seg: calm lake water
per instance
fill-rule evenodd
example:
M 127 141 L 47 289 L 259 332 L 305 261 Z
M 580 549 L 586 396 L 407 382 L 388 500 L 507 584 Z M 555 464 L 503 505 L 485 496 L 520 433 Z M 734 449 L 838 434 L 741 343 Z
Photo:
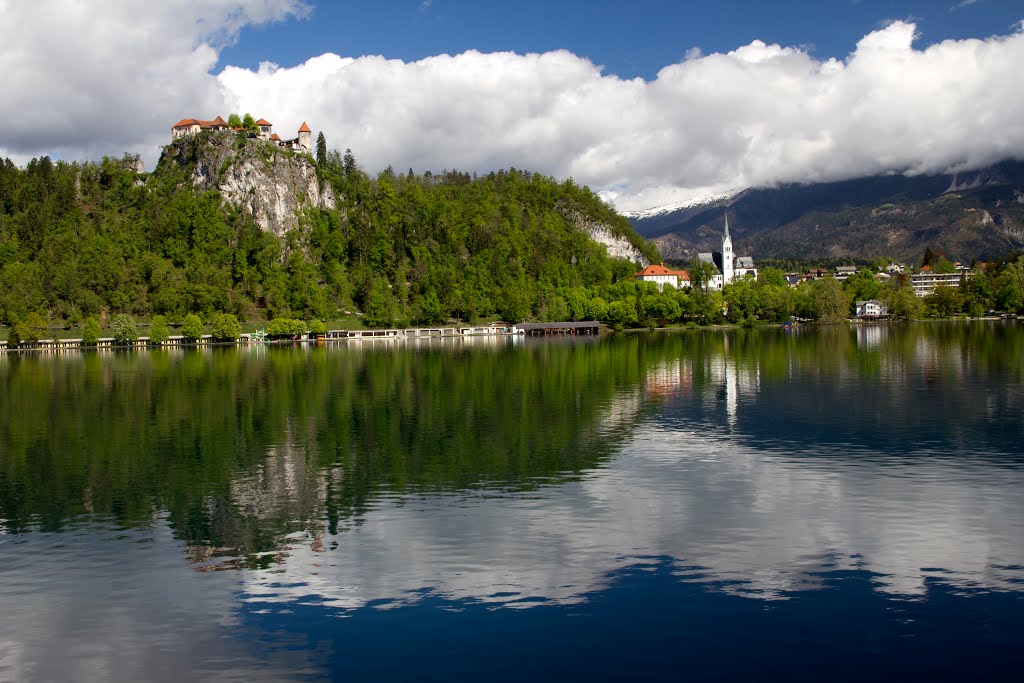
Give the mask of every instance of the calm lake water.
M 615 336 L 591 341 L 489 339 L 323 348 L 265 348 L 43 356 L 0 354 L 0 681 L 360 680 L 866 680 L 1003 680 L 1020 675 L 1024 652 L 1024 326 L 1013 321 L 797 330 L 688 331 Z

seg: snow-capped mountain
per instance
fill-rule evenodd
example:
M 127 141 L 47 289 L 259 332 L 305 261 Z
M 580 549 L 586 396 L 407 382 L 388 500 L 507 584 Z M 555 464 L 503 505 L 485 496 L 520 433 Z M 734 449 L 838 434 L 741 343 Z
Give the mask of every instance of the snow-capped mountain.
M 701 252 L 719 249 L 725 209 L 729 210 L 730 231 L 736 248 L 759 258 L 791 259 L 865 257 L 881 256 L 909 260 L 918 259 L 926 246 L 966 262 L 974 258 L 995 258 L 1024 245 L 1024 161 L 1006 161 L 991 167 L 951 174 L 906 176 L 900 175 L 873 176 L 834 182 L 745 189 L 690 198 L 682 201 L 624 214 L 639 234 L 655 242 L 664 258 L 686 260 Z
M 649 219 L 697 207 L 704 208 L 725 203 L 742 192 L 744 188 L 737 188 L 721 193 L 708 193 L 683 200 L 647 209 L 622 213 L 627 219 L 638 221 Z

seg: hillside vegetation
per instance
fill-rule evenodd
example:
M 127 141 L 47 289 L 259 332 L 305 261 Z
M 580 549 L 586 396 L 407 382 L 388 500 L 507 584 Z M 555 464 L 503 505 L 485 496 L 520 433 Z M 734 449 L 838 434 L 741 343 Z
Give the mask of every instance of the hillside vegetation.
M 349 309 L 363 313 L 368 325 L 423 324 L 493 315 L 509 320 L 568 318 L 570 298 L 590 298 L 635 272 L 632 260 L 613 258 L 577 224 L 594 225 L 632 245 L 636 260 L 660 261 L 656 249 L 585 186 L 512 169 L 477 178 L 459 172 L 396 174 L 389 169 L 373 179 L 360 170 L 351 154 L 328 153 L 320 140 L 317 158 L 277 150 L 272 144 L 233 135 L 225 140 L 256 167 L 272 173 L 282 153 L 290 165 L 309 164 L 325 202 L 298 202 L 296 225 L 279 234 L 261 227 L 244 197 L 227 201 L 214 182 L 196 183 L 197 166 L 203 165 L 202 173 L 229 177 L 237 157 L 212 167 L 202 149 L 211 139 L 202 135 L 169 146 L 154 174 L 139 173 L 137 158 L 105 159 L 99 163 L 56 163 L 45 157 L 18 169 L 9 159 L 0 161 L 0 322 L 10 325 L 35 312 L 52 326 L 123 314 L 144 318 L 160 313 L 175 321 L 194 313 L 208 321 L 219 311 L 250 320 L 277 318 L 330 319 Z

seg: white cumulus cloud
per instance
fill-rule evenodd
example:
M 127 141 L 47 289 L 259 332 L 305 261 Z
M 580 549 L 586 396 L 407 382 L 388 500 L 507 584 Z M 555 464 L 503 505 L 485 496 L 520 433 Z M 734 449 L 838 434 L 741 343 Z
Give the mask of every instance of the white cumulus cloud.
M 916 25 L 899 20 L 864 36 L 846 60 L 818 60 L 803 49 L 753 42 L 728 53 L 699 54 L 662 69 L 654 80 L 624 80 L 567 51 L 520 55 L 511 53 L 440 55 L 409 63 L 377 57 L 345 58 L 326 53 L 290 69 L 264 63 L 258 71 L 228 67 L 218 76 L 234 109 L 275 113 L 290 132 L 303 119 L 325 132 L 331 147 L 351 148 L 365 168 L 488 170 L 509 165 L 576 179 L 602 191 L 622 209 L 642 208 L 691 195 L 744 185 L 843 179 L 863 174 L 894 172 L 921 173 L 983 165 L 1008 157 L 1024 157 L 1024 71 L 1024 32 L 978 40 L 947 41 L 915 50 Z
M 152 164 L 176 118 L 247 112 L 270 119 L 279 133 L 289 137 L 303 120 L 326 135 L 330 148 L 350 148 L 365 169 L 485 171 L 512 166 L 578 180 L 600 191 L 622 210 L 636 209 L 738 186 L 841 179 L 876 172 L 937 172 L 983 165 L 1008 157 L 1024 158 L 1024 70 L 1024 28 L 984 39 L 949 40 L 918 49 L 916 25 L 900 20 L 865 35 L 846 59 L 817 59 L 808 49 L 752 42 L 725 54 L 689 50 L 684 61 L 664 67 L 653 80 L 619 78 L 567 50 L 536 54 L 464 52 L 407 62 L 375 56 L 350 57 L 327 53 L 287 69 L 265 62 L 257 70 L 228 66 L 213 74 L 221 46 L 234 39 L 243 26 L 304 14 L 305 4 L 288 0 L 226 0 L 204 3 L 108 3 L 92 13 L 69 1 L 0 4 L 0 61 L 8 86 L 0 107 L 7 124 L 0 151 L 17 159 L 47 153 L 73 158 L 138 150 Z
M 172 0 L 140 3 L 135 0 L 108 0 L 98 3 L 69 0 L 0 1 L 0 73 L 5 74 L 0 113 L 4 123 L 0 141 L 0 155 L 20 160 L 43 154 L 72 159 L 134 151 L 154 161 L 175 119 L 223 108 L 223 89 L 213 73 L 221 48 L 235 40 L 242 27 L 306 15 L 308 8 L 301 0 Z

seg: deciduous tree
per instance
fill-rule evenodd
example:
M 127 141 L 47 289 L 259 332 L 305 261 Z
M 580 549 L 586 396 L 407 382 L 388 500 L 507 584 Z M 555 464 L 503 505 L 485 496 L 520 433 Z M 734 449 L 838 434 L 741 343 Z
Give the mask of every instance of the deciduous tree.
M 182 334 L 187 340 L 192 341 L 198 340 L 202 336 L 204 329 L 201 319 L 195 313 L 189 313 L 184 320 L 181 329 Z

